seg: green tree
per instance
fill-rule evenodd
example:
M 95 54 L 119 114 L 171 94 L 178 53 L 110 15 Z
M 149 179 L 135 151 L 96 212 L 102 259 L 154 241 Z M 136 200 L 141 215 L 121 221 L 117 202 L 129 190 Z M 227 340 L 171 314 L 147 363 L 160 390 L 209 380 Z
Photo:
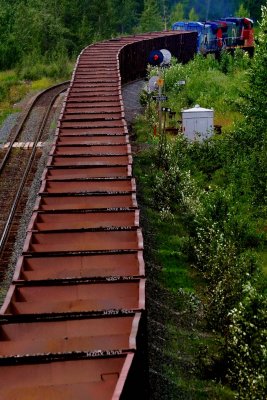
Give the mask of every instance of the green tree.
M 117 33 L 123 34 L 126 33 L 131 33 L 134 27 L 137 25 L 138 21 L 137 11 L 138 9 L 136 0 L 110 0 L 111 20 L 112 27 L 115 35 Z
M 266 90 L 267 84 L 267 5 L 262 7 L 262 19 L 260 23 L 260 31 L 258 37 L 258 42 L 251 69 L 249 75 L 251 88 L 249 92 L 246 110 L 248 126 L 246 135 L 251 147 L 255 151 L 250 155 L 251 161 L 251 171 L 253 178 L 255 196 L 259 204 L 266 204 L 267 196 L 266 174 L 267 166 L 267 160 L 266 156 L 267 148 L 267 94 Z
M 260 19 L 261 15 L 261 7 L 264 3 L 266 6 L 266 0 L 243 0 L 244 6 L 249 12 L 252 19 L 256 20 L 254 21 L 256 22 Z
M 257 41 L 257 45 L 251 69 L 249 74 L 250 78 L 251 89 L 248 98 L 247 115 L 252 126 L 254 127 L 255 133 L 258 136 L 261 131 L 266 133 L 267 119 L 267 94 L 266 90 L 267 84 L 267 3 L 266 6 L 262 6 L 262 19 L 260 23 L 260 29 Z
M 89 21 L 92 27 L 94 34 L 93 40 L 95 41 L 107 38 L 111 36 L 114 30 L 113 27 L 111 3 L 110 0 L 102 0 L 101 2 L 98 0 L 91 0 L 88 9 L 88 15 Z
M 184 18 L 184 8 L 182 2 L 178 2 L 173 8 L 171 12 L 170 19 L 170 20 L 172 24 L 178 21 L 182 21 Z
M 45 2 L 39 1 L 31 1 L 26 4 L 22 1 L 17 7 L 15 12 L 14 35 L 21 60 L 24 56 L 29 57 L 33 54 L 42 58 L 46 57 L 49 58 L 52 54 L 56 54 L 57 50 L 64 48 L 64 37 L 67 30 L 64 26 L 55 8 L 46 8 Z
M 229 145 L 229 155 L 231 152 L 233 159 L 228 160 L 229 169 L 227 173 L 235 183 L 236 191 L 242 193 L 246 192 L 251 204 L 255 203 L 262 206 L 266 206 L 267 194 L 266 178 L 267 162 L 266 154 L 267 148 L 267 95 L 266 91 L 267 81 L 267 6 L 262 6 L 262 19 L 257 40 L 257 44 L 254 57 L 251 61 L 251 66 L 248 71 L 249 88 L 242 94 L 242 110 L 246 120 L 232 133 Z
M 14 9 L 15 3 L 11 1 L 7 2 L 4 0 L 0 0 L 0 69 L 9 68 L 15 65 L 18 60 L 16 49 L 16 44 L 15 39 L 13 34 L 14 14 Z
M 139 29 L 141 32 L 158 31 L 162 30 L 163 28 L 163 24 L 162 20 L 157 4 L 155 0 L 145 0 L 144 7 L 144 9 L 141 15 Z
M 238 9 L 235 13 L 235 16 L 243 18 L 241 17 L 249 17 L 250 14 L 248 9 L 246 9 L 244 5 L 242 4 L 244 3 L 241 3 Z
M 85 46 L 89 44 L 94 34 L 87 15 L 83 15 L 81 19 L 81 22 L 77 32 L 78 34 L 79 40 L 82 46 Z
M 199 19 L 199 17 L 194 8 L 191 8 L 190 12 L 189 13 L 189 20 L 192 21 L 198 21 Z

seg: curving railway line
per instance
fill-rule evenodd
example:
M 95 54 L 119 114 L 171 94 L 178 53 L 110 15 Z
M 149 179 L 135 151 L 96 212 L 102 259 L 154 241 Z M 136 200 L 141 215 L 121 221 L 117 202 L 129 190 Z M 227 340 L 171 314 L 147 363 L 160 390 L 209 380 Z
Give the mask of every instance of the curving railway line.
M 55 400 L 88 400 L 149 399 L 146 357 L 145 272 L 143 256 L 143 242 L 139 219 L 135 181 L 132 175 L 132 158 L 121 93 L 121 84 L 145 75 L 148 54 L 154 49 L 168 48 L 174 56 L 185 62 L 193 56 L 196 44 L 196 33 L 170 32 L 160 32 L 110 40 L 92 45 L 83 50 L 77 61 L 55 135 L 55 142 L 42 178 L 40 190 L 27 234 L 22 255 L 18 259 L 12 283 L 0 312 L 0 398 L 4 400 L 50 399 Z
M 36 96 L 16 130 L 12 134 L 9 141 L 5 147 L 0 153 L 1 157 L 0 168 L 0 207 L 1 211 L 0 226 L 0 265 L 6 265 L 11 257 L 12 245 L 15 239 L 21 214 L 24 210 L 30 185 L 33 179 L 36 167 L 41 154 L 38 150 L 38 146 L 41 140 L 45 140 L 46 133 L 49 128 L 49 124 L 53 110 L 53 106 L 56 100 L 61 93 L 67 90 L 70 82 L 64 82 L 45 90 Z M 37 112 L 39 117 L 35 124 L 35 130 L 30 129 L 30 121 Z M 0 277 L 2 277 L 5 271 L 0 267 Z M 22 147 L 16 147 L 20 143 Z

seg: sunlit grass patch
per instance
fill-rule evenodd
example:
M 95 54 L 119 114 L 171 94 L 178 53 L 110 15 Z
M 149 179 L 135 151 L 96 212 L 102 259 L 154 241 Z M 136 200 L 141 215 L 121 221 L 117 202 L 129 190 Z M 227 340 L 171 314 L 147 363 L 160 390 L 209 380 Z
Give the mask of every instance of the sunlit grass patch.
M 4 71 L 0 71 L 0 82 L 3 81 L 14 79 L 18 79 L 17 78 L 15 70 L 8 70 Z
M 9 102 L 10 104 L 14 104 L 21 100 L 29 91 L 29 87 L 27 84 L 23 83 L 21 84 L 17 84 L 10 87 L 9 92 L 9 97 L 8 95 Z
M 37 80 L 31 82 L 31 89 L 35 91 L 42 90 L 43 90 L 53 85 L 53 81 L 52 79 L 47 77 L 44 77 Z
M 214 115 L 214 124 L 222 127 L 222 131 L 225 132 L 229 132 L 233 129 L 235 124 L 238 123 L 242 122 L 244 120 L 244 116 L 240 113 L 236 111 L 216 111 Z
M 35 93 L 44 90 L 69 77 L 74 64 L 70 62 L 66 62 L 63 66 L 60 66 L 55 63 L 46 65 L 39 65 L 39 70 L 37 65 L 34 66 L 34 73 L 27 75 L 25 72 L 25 76 L 20 72 L 14 69 L 15 70 L 0 71 L 0 125 L 4 121 L 7 116 L 18 110 L 17 103 L 23 99 L 27 95 L 32 92 Z

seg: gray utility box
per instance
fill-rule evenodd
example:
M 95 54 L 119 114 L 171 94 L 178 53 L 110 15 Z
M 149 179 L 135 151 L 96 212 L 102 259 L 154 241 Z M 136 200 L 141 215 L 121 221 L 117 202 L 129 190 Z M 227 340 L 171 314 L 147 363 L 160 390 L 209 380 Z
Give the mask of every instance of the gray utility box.
M 203 108 L 196 104 L 195 107 L 186 110 L 182 110 L 182 124 L 183 132 L 186 137 L 191 140 L 202 140 L 209 137 L 213 134 L 214 124 L 214 109 L 207 109 Z

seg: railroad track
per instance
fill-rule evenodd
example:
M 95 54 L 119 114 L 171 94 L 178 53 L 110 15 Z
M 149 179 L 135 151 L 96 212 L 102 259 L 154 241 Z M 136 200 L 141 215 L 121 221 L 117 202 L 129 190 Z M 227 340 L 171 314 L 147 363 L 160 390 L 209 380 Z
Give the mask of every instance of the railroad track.
M 0 312 L 1 333 L 0 338 L 0 396 L 2 400 L 16 399 L 89 400 L 119 400 L 148 399 L 148 384 L 146 362 L 145 270 L 143 256 L 143 242 L 136 199 L 136 187 L 132 172 L 132 158 L 121 93 L 121 84 L 145 75 L 147 58 L 150 51 L 156 48 L 167 48 L 183 62 L 193 56 L 196 43 L 196 33 L 160 32 L 138 36 L 127 37 L 95 44 L 88 47 L 79 56 L 59 121 L 55 143 L 42 178 L 41 186 L 24 245 L 23 253 L 18 259 L 12 283 Z
M 43 91 L 37 95 L 25 114 L 17 129 L 13 132 L 9 142 L 1 152 L 0 175 L 0 207 L 1 211 L 0 226 L 0 277 L 1 279 L 5 271 L 5 267 L 8 263 L 12 252 L 13 246 L 21 216 L 23 213 L 26 203 L 30 186 L 34 177 L 35 170 L 42 152 L 38 151 L 38 146 L 41 140 L 46 140 L 46 134 L 49 128 L 48 124 L 51 118 L 52 110 L 54 104 L 59 95 L 67 89 L 69 82 L 63 82 Z M 18 148 L 15 144 L 24 143 L 24 146 Z M 34 129 L 30 126 L 34 115 Z

